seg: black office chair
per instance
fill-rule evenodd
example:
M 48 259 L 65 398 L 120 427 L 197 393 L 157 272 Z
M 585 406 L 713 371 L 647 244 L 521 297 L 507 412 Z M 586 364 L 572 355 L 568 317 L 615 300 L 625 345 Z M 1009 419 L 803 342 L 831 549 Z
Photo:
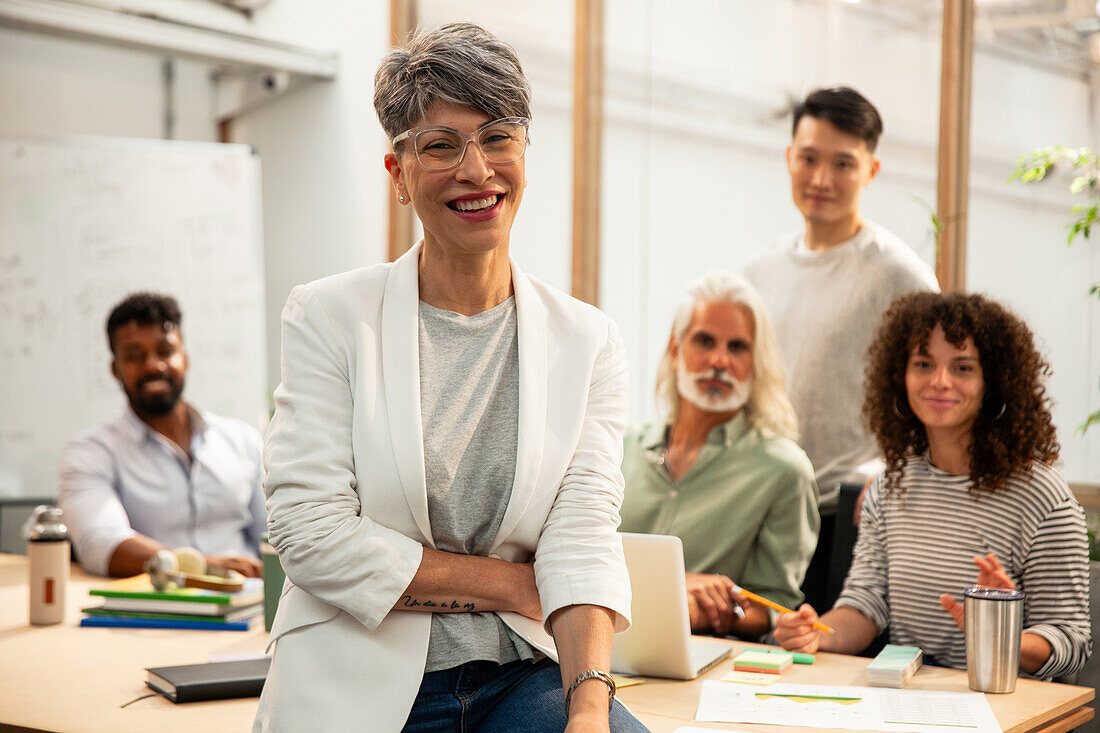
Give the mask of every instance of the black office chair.
M 828 556 L 828 565 L 825 597 L 827 602 L 822 608 L 822 612 L 831 608 L 839 596 L 851 564 L 854 547 L 858 536 L 858 528 L 852 521 L 857 500 L 863 488 L 863 484 L 851 483 L 841 483 L 839 487 L 836 521 L 832 541 Z
M 852 513 L 862 485 L 842 482 L 839 486 L 837 510 L 835 515 L 822 517 L 817 547 L 807 570 L 801 590 L 807 603 L 814 607 L 820 614 L 830 610 L 840 593 L 851 562 L 852 553 L 858 529 L 852 524 Z

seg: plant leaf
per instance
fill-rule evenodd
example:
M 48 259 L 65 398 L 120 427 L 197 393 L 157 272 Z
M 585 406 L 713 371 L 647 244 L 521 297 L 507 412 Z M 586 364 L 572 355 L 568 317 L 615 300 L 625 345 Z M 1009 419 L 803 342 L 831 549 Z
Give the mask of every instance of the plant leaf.
M 1091 426 L 1100 424 L 1100 408 L 1086 418 L 1085 422 L 1078 426 L 1076 432 L 1079 434 L 1084 435 Z

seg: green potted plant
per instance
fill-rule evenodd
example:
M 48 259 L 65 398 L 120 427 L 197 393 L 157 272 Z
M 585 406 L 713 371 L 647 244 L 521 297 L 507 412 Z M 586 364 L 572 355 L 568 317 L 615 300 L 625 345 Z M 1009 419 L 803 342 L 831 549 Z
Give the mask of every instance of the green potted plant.
M 1071 245 L 1079 237 L 1088 240 L 1100 214 L 1100 157 L 1089 148 L 1072 148 L 1056 145 L 1034 150 L 1019 157 L 1016 169 L 1008 180 L 1018 180 L 1024 183 L 1035 183 L 1043 180 L 1059 166 L 1068 167 L 1073 175 L 1069 187 L 1070 193 L 1082 200 L 1071 208 L 1072 219 L 1068 224 L 1067 245 Z M 1100 424 L 1100 409 L 1086 416 L 1083 423 L 1078 426 L 1078 432 L 1083 433 L 1094 425 Z M 1088 295 L 1100 298 L 1100 283 L 1093 283 Z

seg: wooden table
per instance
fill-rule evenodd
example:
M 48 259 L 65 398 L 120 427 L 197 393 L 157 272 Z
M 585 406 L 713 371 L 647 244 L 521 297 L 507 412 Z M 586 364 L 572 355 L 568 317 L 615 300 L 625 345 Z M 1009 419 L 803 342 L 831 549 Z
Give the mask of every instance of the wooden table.
M 33 628 L 27 621 L 26 558 L 0 554 L 0 732 L 57 731 L 67 733 L 190 732 L 248 731 L 257 706 L 256 698 L 175 705 L 159 697 L 146 698 L 123 709 L 119 706 L 147 693 L 144 667 L 206 662 L 212 654 L 262 653 L 268 636 L 257 618 L 248 632 L 79 628 L 80 609 L 93 603 L 86 590 L 105 582 L 74 568 L 65 623 Z M 1083 706 L 1094 697 L 1093 689 L 1020 680 L 1013 695 L 988 695 L 993 710 L 1005 731 L 1066 731 L 1092 718 L 1092 710 Z M 668 733 L 683 725 L 723 730 L 793 733 L 797 728 L 693 722 L 701 680 L 682 682 L 651 679 L 640 685 L 623 689 L 619 695 L 654 733 Z M 866 684 L 863 670 L 868 659 L 822 653 L 814 666 L 797 666 L 782 678 L 791 683 Z M 909 688 L 967 692 L 966 673 L 925 667 L 917 673 Z M 733 667 L 728 659 L 700 679 L 718 679 Z M 748 645 L 735 644 L 735 654 Z
M 268 639 L 261 618 L 255 619 L 248 632 L 88 628 L 78 627 L 81 608 L 99 604 L 86 591 L 108 581 L 84 573 L 74 563 L 67 601 L 68 609 L 64 624 L 38 627 L 29 626 L 26 557 L 0 554 L 0 731 L 51 731 L 61 733 L 175 733 L 248 732 L 257 706 L 257 698 L 176 705 L 160 697 L 146 698 L 123 709 L 119 706 L 151 691 L 144 685 L 146 667 L 207 662 L 212 654 L 262 653 Z

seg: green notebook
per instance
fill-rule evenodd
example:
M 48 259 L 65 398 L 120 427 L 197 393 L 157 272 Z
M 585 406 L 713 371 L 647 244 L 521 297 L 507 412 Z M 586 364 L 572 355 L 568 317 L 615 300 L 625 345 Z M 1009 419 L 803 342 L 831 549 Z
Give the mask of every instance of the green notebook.
M 103 597 L 105 601 L 102 608 L 108 610 L 176 614 L 194 614 L 210 616 L 223 616 L 234 609 L 263 603 L 263 581 L 258 578 L 246 578 L 243 590 L 234 593 L 188 588 L 159 591 L 153 588 L 146 574 L 119 580 L 102 587 L 89 590 L 90 595 Z

